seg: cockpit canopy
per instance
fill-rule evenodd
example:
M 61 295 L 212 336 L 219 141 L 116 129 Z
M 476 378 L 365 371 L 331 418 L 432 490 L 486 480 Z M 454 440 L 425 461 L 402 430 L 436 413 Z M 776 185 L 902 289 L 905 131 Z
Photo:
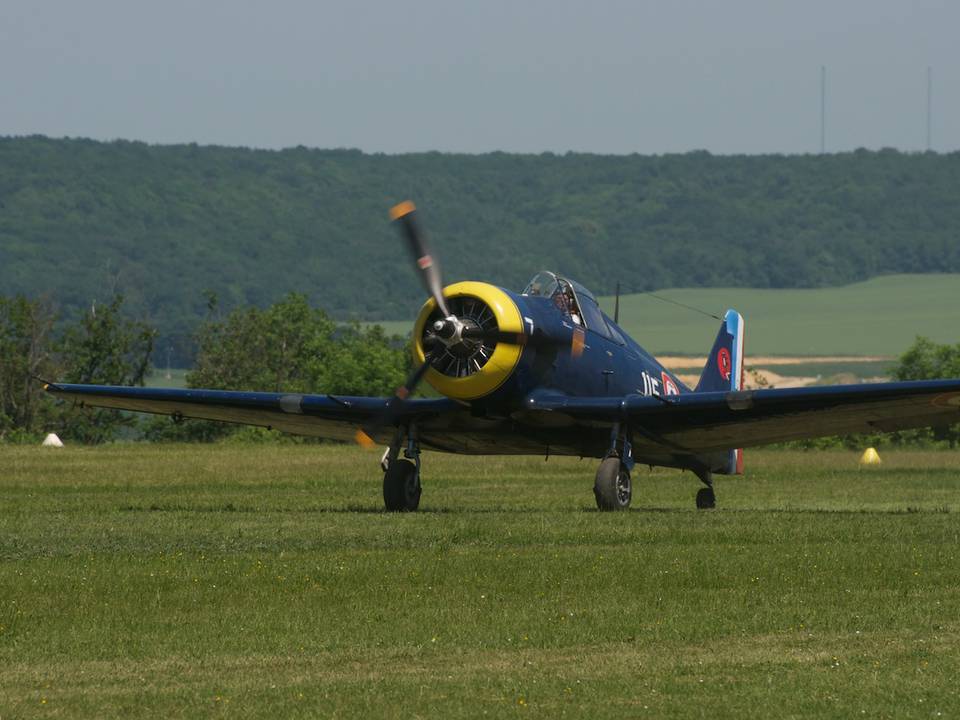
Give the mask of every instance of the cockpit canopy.
M 522 295 L 529 296 L 550 298 L 559 310 L 569 317 L 571 321 L 588 329 L 614 342 L 623 345 L 625 341 L 615 324 L 603 314 L 593 294 L 580 284 L 549 271 L 541 271 L 536 274 L 522 291 Z
M 558 278 L 554 273 L 547 271 L 539 271 L 531 280 L 523 290 L 521 294 L 529 296 L 552 297 L 560 288 L 560 284 Z

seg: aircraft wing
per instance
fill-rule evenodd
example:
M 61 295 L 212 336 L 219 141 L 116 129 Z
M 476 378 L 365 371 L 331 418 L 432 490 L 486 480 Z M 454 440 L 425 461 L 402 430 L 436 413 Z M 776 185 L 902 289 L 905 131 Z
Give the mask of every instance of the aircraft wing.
M 416 420 L 425 444 L 448 452 L 528 454 L 552 447 L 555 454 L 603 455 L 612 422 L 629 422 L 637 454 L 659 458 L 666 464 L 670 458 L 828 435 L 887 431 L 960 422 L 960 379 L 728 392 L 704 392 L 658 397 L 635 395 L 623 397 L 574 397 L 543 390 L 532 393 L 512 422 L 500 423 L 471 417 L 469 410 L 449 399 L 413 399 L 404 404 L 398 420 Z M 47 392 L 85 405 L 263 426 L 297 434 L 339 440 L 353 440 L 357 429 L 381 414 L 389 398 L 61 384 L 48 384 Z M 384 428 L 374 440 L 385 444 L 391 439 L 392 428 Z
M 169 415 L 177 417 L 203 419 L 268 427 L 296 434 L 339 440 L 353 440 L 357 429 L 383 412 L 389 398 L 185 389 L 172 389 L 51 383 L 44 388 L 55 396 L 89 406 Z M 455 401 L 444 399 L 414 399 L 406 402 L 399 414 L 400 419 L 428 419 L 461 408 Z M 388 443 L 393 433 L 392 428 L 385 428 L 375 440 Z
M 579 398 L 547 393 L 535 394 L 528 398 L 525 410 L 532 415 L 540 413 L 557 414 L 555 425 L 564 417 L 577 424 L 609 425 L 614 421 L 628 421 L 637 441 L 676 453 L 702 453 L 838 434 L 864 433 L 960 423 L 960 379 L 725 392 L 704 392 L 658 397 L 643 396 Z

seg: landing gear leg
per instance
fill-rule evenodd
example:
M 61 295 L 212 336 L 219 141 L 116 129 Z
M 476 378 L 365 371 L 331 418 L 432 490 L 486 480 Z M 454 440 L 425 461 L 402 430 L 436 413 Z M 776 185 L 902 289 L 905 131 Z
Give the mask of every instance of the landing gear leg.
M 422 490 L 420 482 L 420 450 L 412 428 L 407 431 L 407 446 L 404 452 L 404 458 L 399 458 L 400 430 L 396 435 L 381 464 L 386 464 L 383 483 L 383 494 L 386 510 L 393 512 L 411 512 L 417 510 Z
M 713 509 L 716 505 L 712 474 L 709 470 L 697 470 L 696 473 L 698 477 L 706 486 L 698 491 L 696 497 L 696 507 L 699 509 Z
M 380 465 L 383 472 L 386 473 L 390 465 L 396 461 L 399 451 L 401 440 L 401 432 L 398 427 L 390 444 L 387 448 L 381 458 Z
M 594 487 L 594 493 L 597 506 L 600 511 L 628 510 L 632 497 L 632 484 L 630 474 L 633 465 L 632 452 L 628 431 L 621 433 L 621 426 L 617 422 L 611 432 L 611 445 L 597 472 Z

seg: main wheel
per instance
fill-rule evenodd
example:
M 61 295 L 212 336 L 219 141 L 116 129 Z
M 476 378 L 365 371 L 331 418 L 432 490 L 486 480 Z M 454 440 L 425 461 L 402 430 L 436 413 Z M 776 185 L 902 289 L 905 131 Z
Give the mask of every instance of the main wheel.
M 626 510 L 630 505 L 632 494 L 632 485 L 629 471 L 623 466 L 618 457 L 609 457 L 603 460 L 597 472 L 594 488 L 595 497 L 598 509 L 603 511 Z
M 415 464 L 408 459 L 398 459 L 390 464 L 384 475 L 383 488 L 383 494 L 385 506 L 388 511 L 401 512 L 415 511 L 418 507 L 421 494 L 420 478 Z
M 716 504 L 714 491 L 712 487 L 706 487 L 701 489 L 697 492 L 696 499 L 696 505 L 698 509 L 714 509 Z

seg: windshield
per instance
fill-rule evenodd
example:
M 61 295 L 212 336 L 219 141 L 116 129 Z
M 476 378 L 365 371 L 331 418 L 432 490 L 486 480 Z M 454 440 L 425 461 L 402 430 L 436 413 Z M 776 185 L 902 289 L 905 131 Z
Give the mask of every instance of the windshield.
M 551 297 L 555 294 L 559 287 L 557 276 L 549 271 L 538 272 L 522 291 L 522 295 L 542 297 Z

